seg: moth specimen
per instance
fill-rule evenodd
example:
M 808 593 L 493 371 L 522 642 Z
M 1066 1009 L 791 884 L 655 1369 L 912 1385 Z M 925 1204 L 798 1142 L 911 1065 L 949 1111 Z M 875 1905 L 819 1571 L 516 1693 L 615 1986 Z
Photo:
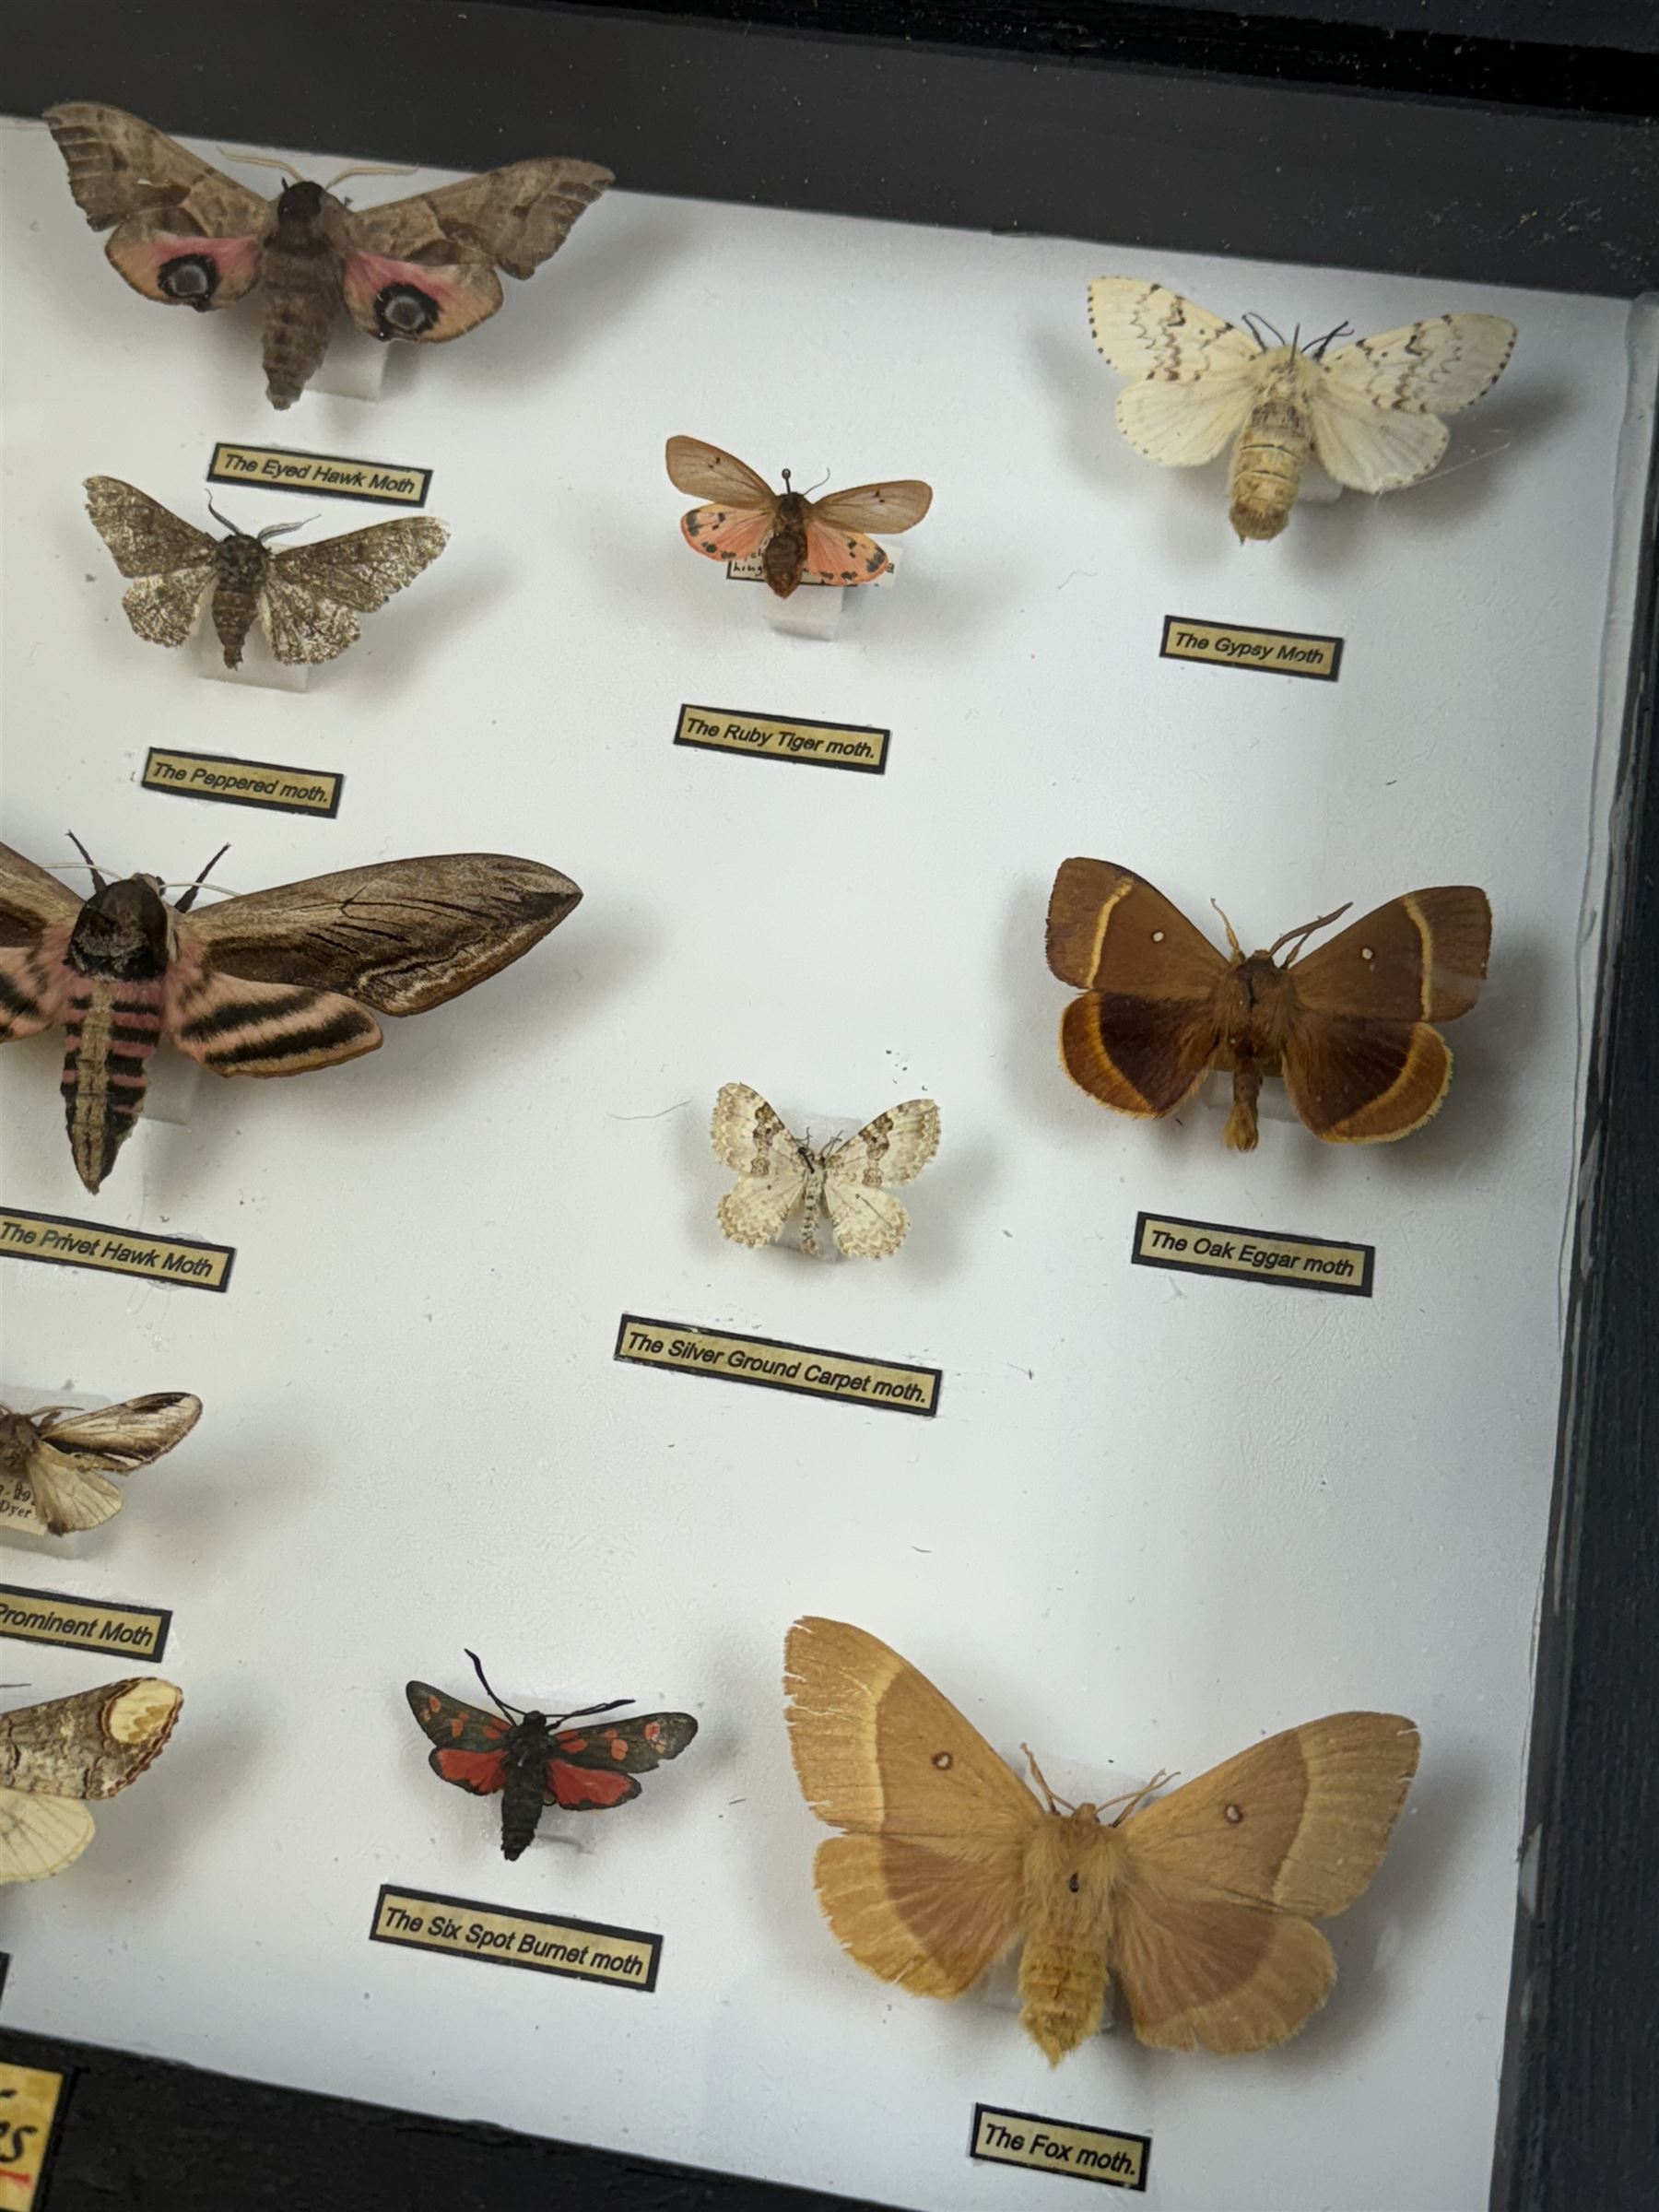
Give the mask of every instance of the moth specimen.
M 182 1706 L 182 1693 L 169 1682 L 151 1677 L 124 1679 L 90 1691 L 0 1714 L 0 1882 L 31 1880 L 55 1875 L 73 1862 L 91 1840 L 96 1827 L 87 1802 L 110 1798 L 136 1780 L 166 1747 Z
M 466 1653 L 498 1712 L 494 1714 L 418 1682 L 407 1683 L 405 1693 L 417 1722 L 434 1747 L 428 1764 L 444 1780 L 476 1795 L 501 1794 L 501 1847 L 504 1857 L 516 1861 L 535 1837 L 544 1804 L 571 1812 L 607 1809 L 641 1794 L 638 1776 L 679 1755 L 698 1734 L 695 1717 L 682 1712 L 653 1713 L 592 1728 L 568 1728 L 565 1724 L 614 1711 L 632 1701 L 623 1698 L 556 1716 L 509 1707 L 491 1688 L 475 1653 Z
M 728 1083 L 718 1093 L 710 1131 L 715 1153 L 740 1179 L 720 1202 L 717 1219 L 728 1240 L 755 1249 L 772 1241 L 797 1206 L 803 1209 L 801 1249 L 816 1255 L 820 1213 L 827 1213 L 836 1245 L 847 1256 L 878 1259 L 897 1251 L 907 1234 L 910 1218 L 890 1187 L 912 1182 L 935 1157 L 940 1138 L 939 1110 L 932 1100 L 914 1099 L 883 1112 L 856 1133 L 815 1150 L 793 1135 L 769 1103 L 747 1084 Z
M 1053 974 L 1086 993 L 1068 1006 L 1061 1022 L 1061 1061 L 1073 1080 L 1104 1104 L 1138 1118 L 1170 1115 L 1193 1096 L 1212 1068 L 1232 1071 L 1233 1097 L 1224 1141 L 1246 1152 L 1257 1145 L 1257 1102 L 1264 1076 L 1281 1075 L 1297 1114 L 1316 1136 L 1332 1143 L 1391 1142 L 1418 1129 L 1436 1112 L 1451 1080 L 1452 1054 L 1432 1023 L 1458 1017 L 1475 1005 L 1487 971 L 1491 922 L 1485 892 L 1469 885 L 1420 889 L 1388 902 L 1303 957 L 1306 938 L 1348 912 L 1346 906 L 1282 935 L 1270 948 L 1245 956 L 1227 917 L 1229 959 L 1146 879 L 1114 864 L 1073 857 L 1057 873 L 1047 916 L 1047 957 Z
M 149 300 L 206 311 L 229 305 L 264 281 L 264 361 L 269 400 L 279 410 L 292 405 L 320 366 L 341 306 L 371 337 L 440 342 L 457 337 L 496 312 L 504 299 L 497 268 L 524 280 L 558 250 L 579 217 L 614 180 L 605 169 L 565 157 L 527 160 L 367 210 L 353 210 L 324 185 L 294 177 L 274 200 L 242 186 L 130 112 L 99 102 L 70 102 L 45 111 L 45 118 L 66 163 L 71 192 L 94 230 L 113 229 L 105 254 L 131 287 Z
M 790 470 L 783 471 L 783 490 L 775 493 L 757 473 L 727 453 L 686 436 L 675 436 L 666 442 L 666 471 L 677 489 L 704 502 L 682 517 L 681 531 L 691 548 L 723 563 L 759 556 L 765 582 L 777 596 L 786 598 L 803 582 L 850 587 L 874 582 L 891 566 L 888 555 L 868 532 L 895 534 L 911 528 L 927 514 L 933 496 L 930 486 L 914 479 L 865 485 L 814 500 L 793 489 Z
M 443 523 L 429 517 L 402 517 L 315 543 L 272 551 L 267 541 L 301 524 L 273 523 L 254 536 L 227 524 L 229 535 L 215 539 L 122 480 L 98 476 L 86 480 L 88 514 L 129 584 L 122 602 L 134 632 L 145 641 L 177 647 L 188 639 L 208 598 L 226 667 L 239 666 L 245 640 L 256 618 L 276 661 L 290 665 L 324 663 L 345 652 L 359 637 L 359 615 L 375 610 L 421 573 L 442 550 L 449 534 Z
M 1135 278 L 1102 276 L 1088 287 L 1088 312 L 1095 342 L 1110 365 L 1133 381 L 1117 396 L 1116 421 L 1131 446 L 1150 459 L 1176 467 L 1206 464 L 1233 439 L 1229 516 L 1241 540 L 1275 538 L 1288 523 L 1310 452 L 1338 484 L 1377 494 L 1415 483 L 1437 466 L 1450 436 L 1441 418 L 1465 409 L 1492 386 L 1510 359 L 1517 331 L 1503 318 L 1479 313 L 1449 313 L 1330 349 L 1347 332 L 1346 324 L 1303 345 L 1298 334 L 1269 347 L 1250 319 L 1238 327 L 1160 285 Z
M 1271 1737 L 1161 1798 L 1161 1776 L 1103 1821 L 1111 1805 L 1065 1805 L 1050 1792 L 1032 1759 L 1041 1800 L 919 1671 L 872 1635 L 841 1622 L 806 1618 L 788 1633 L 785 1679 L 792 1752 L 804 1796 L 821 1820 L 846 1832 L 820 1845 L 815 1865 L 818 1900 L 836 1938 L 869 1971 L 925 1996 L 956 1997 L 1019 1942 L 1020 2025 L 1053 2065 L 1100 2027 L 1110 1976 L 1116 1975 L 1137 2039 L 1149 2045 L 1237 2054 L 1281 2042 L 1296 2032 L 1329 1994 L 1336 1970 L 1330 1947 L 1311 1922 L 1338 1914 L 1363 1892 L 1381 1863 L 1418 1762 L 1419 1741 L 1412 1723 L 1394 1715 L 1357 1712 L 1328 1716 Z
M 150 1055 L 162 1037 L 219 1076 L 283 1077 L 355 1058 L 382 1042 L 377 1015 L 415 1015 L 453 998 L 523 956 L 572 911 L 582 894 L 566 876 L 534 862 L 497 854 L 467 853 L 372 865 L 228 900 L 199 912 L 191 912 L 207 872 L 170 905 L 160 878 L 145 874 L 112 882 L 92 867 L 93 895 L 84 902 L 43 869 L 0 845 L 0 1044 L 62 1022 L 67 1040 L 62 1083 L 72 1156 L 84 1185 L 96 1192 L 142 1109 Z
M 29 1508 L 53 1535 L 97 1527 L 121 1511 L 124 1499 L 110 1477 L 148 1465 L 172 1449 L 192 1430 L 202 1411 L 201 1400 L 186 1394 L 162 1392 L 94 1410 L 52 1405 L 23 1415 L 0 1405 L 0 1493 Z

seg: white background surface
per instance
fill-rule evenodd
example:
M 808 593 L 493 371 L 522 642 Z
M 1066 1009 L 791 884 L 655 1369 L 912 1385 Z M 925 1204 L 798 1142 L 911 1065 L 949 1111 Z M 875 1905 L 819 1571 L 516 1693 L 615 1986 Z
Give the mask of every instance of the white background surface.
M 5 1382 L 112 1397 L 188 1388 L 206 1402 L 200 1428 L 93 1535 L 8 1547 L 4 1580 L 176 1608 L 165 1669 L 188 1693 L 175 1742 L 68 1875 L 0 1898 L 10 2021 L 275 2079 L 933 2208 L 1036 2205 L 1049 2183 L 963 2158 L 975 2100 L 1151 2134 L 1153 2197 L 1185 2212 L 1400 2212 L 1484 2204 L 1509 1963 L 1532 1620 L 1545 1531 L 1559 1374 L 1558 1265 L 1574 1149 L 1579 934 L 1624 365 L 1621 305 L 609 195 L 495 321 L 457 347 L 394 354 L 378 406 L 312 394 L 280 418 L 263 400 L 255 312 L 164 314 L 122 287 L 71 202 L 44 130 L 5 131 L 5 838 L 46 862 L 73 826 L 107 869 L 188 877 L 229 837 L 216 881 L 243 890 L 374 859 L 469 847 L 525 853 L 573 874 L 585 903 L 525 962 L 348 1067 L 282 1084 L 202 1085 L 189 1125 L 141 1124 L 98 1199 L 75 1181 L 55 1089 L 61 1039 L 16 1043 L 0 1060 L 0 1194 L 9 1204 L 236 1245 L 226 1298 L 0 1262 Z M 1332 1936 L 1342 1972 L 1330 2005 L 1288 2048 L 1232 2062 L 1146 2052 L 1118 2031 L 1051 2072 L 994 2002 L 910 1999 L 845 1960 L 819 1921 L 779 1704 L 782 1631 L 806 1609 L 857 1620 L 915 1659 L 1009 1756 L 1028 1737 L 1053 1775 L 1202 1769 L 1273 1730 L 1350 1704 L 1406 1711 L 1424 1730 L 1422 1771 L 1382 1875 Z M 1130 863 L 1204 922 L 1214 893 L 1253 946 L 1320 912 L 1447 880 L 1484 883 L 1497 916 L 1488 994 L 1453 1033 L 1458 1073 L 1440 1119 L 1397 1147 L 1328 1149 L 1278 1118 L 1241 1159 L 1208 1105 L 1154 1128 L 1110 1116 L 1061 1077 L 1041 919 L 1054 865 L 1074 852 Z M 1302 511 L 1274 546 L 1236 545 L 1219 471 L 1161 472 L 1120 441 L 1082 297 L 1102 268 L 1159 275 L 1222 312 L 1371 331 L 1453 307 L 1509 313 L 1523 332 L 1514 363 L 1421 488 Z M 114 568 L 80 509 L 84 476 L 121 475 L 199 523 L 207 452 L 222 437 L 431 467 L 451 547 L 302 697 L 218 684 L 127 631 Z M 683 429 L 806 482 L 921 474 L 937 491 L 896 587 L 850 606 L 835 643 L 793 641 L 681 545 L 661 445 Z M 725 1245 L 706 1119 L 724 1079 L 755 1083 L 787 1114 L 864 1116 L 921 1089 L 940 1099 L 946 1133 L 900 1256 L 877 1267 Z M 697 1712 L 702 1734 L 635 1804 L 500 1859 L 491 1806 L 439 1785 L 402 1698 L 411 1675 L 468 1694 L 472 1643 L 506 1695 L 554 1706 L 622 1694 Z M 382 1880 L 665 1933 L 652 1997 L 369 1946 Z M 943 1367 L 933 1423 L 614 1365 L 623 1309 Z M 1339 1300 L 1129 1267 L 1137 1207 L 1376 1244 L 1375 1300 Z M 673 748 L 682 700 L 891 727 L 879 780 Z M 135 791 L 150 743 L 346 772 L 340 818 L 317 822 Z M 1167 612 L 1346 636 L 1336 687 L 1159 662 Z M 4 1671 L 43 1697 L 90 1686 L 93 1660 L 10 1645 Z M 218 493 L 244 528 L 310 512 L 293 498 Z M 316 535 L 389 512 L 317 501 Z

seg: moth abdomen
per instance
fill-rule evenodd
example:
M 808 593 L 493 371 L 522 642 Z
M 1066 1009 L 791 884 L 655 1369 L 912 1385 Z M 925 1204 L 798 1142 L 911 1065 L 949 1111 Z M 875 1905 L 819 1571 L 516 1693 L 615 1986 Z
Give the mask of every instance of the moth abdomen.
M 279 411 L 293 405 L 324 360 L 341 297 L 339 265 L 333 245 L 318 233 L 293 241 L 273 242 L 266 247 L 265 273 L 266 287 L 263 351 L 268 399 Z
M 244 582 L 221 580 L 215 590 L 212 605 L 213 624 L 221 645 L 226 667 L 239 667 L 243 656 L 243 647 L 258 610 L 258 587 Z
M 1274 395 L 1259 401 L 1239 436 L 1232 459 L 1230 493 L 1230 519 L 1241 540 L 1271 540 L 1283 531 L 1296 499 L 1311 444 L 1307 413 L 1294 398 Z
M 543 1805 L 548 1760 L 548 1729 L 545 1715 L 528 1712 L 514 1727 L 507 1750 L 502 1798 L 501 1846 L 503 1854 L 510 1862 L 521 1856 L 535 1835 Z
M 159 979 L 116 984 L 99 979 L 70 1000 L 65 1015 L 65 1050 L 61 1086 L 71 1147 L 77 1172 L 88 1189 L 96 1193 L 141 1112 L 147 1082 L 147 1063 L 160 1036 L 162 982 Z
M 761 559 L 764 580 L 774 594 L 782 597 L 788 597 L 799 584 L 806 562 L 806 542 L 805 530 L 799 523 L 781 515 L 778 525 L 762 548 Z

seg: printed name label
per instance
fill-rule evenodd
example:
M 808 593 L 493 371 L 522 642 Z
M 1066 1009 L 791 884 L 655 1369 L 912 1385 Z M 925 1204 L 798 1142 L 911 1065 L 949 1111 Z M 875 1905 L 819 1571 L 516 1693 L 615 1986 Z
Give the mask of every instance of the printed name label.
M 1341 638 L 1238 627 L 1172 616 L 1165 619 L 1159 657 L 1260 670 L 1281 675 L 1333 681 L 1338 678 L 1344 641 Z
M 0 1637 L 36 1643 L 76 1646 L 138 1660 L 159 1661 L 165 1651 L 172 1617 L 171 1610 L 88 1601 L 53 1592 L 33 1591 L 0 1583 Z
M 433 474 L 432 470 L 292 450 L 219 441 L 214 447 L 207 473 L 207 482 L 247 485 L 312 496 L 335 497 L 406 508 L 424 507 Z
M 61 2113 L 65 2083 L 63 2074 L 0 2062 L 0 2204 L 6 2212 L 33 2212 L 45 2203 L 41 2189 L 46 2175 L 54 2130 Z
M 614 1355 L 617 1359 L 928 1418 L 935 1414 L 942 1384 L 941 1370 L 835 1353 L 763 1336 L 720 1332 L 688 1324 L 623 1314 Z
M 1300 1236 L 1288 1236 L 1142 1212 L 1138 1215 L 1131 1257 L 1135 1264 L 1177 1270 L 1289 1284 L 1339 1294 L 1367 1297 L 1372 1295 L 1375 1248 Z
M 1028 2168 L 1138 2192 L 1147 2190 L 1151 2137 L 1061 2122 L 1029 2113 L 976 2104 L 969 2154 L 971 2159 Z
M 332 818 L 338 814 L 344 780 L 341 774 L 218 756 L 210 756 L 151 747 L 140 781 L 140 789 L 196 798 Z
M 890 731 L 861 725 L 843 725 L 800 719 L 786 721 L 773 717 L 698 705 L 682 705 L 674 744 L 760 758 L 877 774 L 884 772 Z
M 650 1992 L 655 1988 L 663 1945 L 662 1936 L 530 1912 L 512 1911 L 452 1897 L 385 1885 L 380 1891 L 370 1939 L 558 1975 Z
M 47 1263 L 109 1272 L 220 1292 L 227 1288 L 235 1255 L 234 1249 L 186 1239 L 155 1237 L 89 1222 L 0 1207 L 0 1254 Z

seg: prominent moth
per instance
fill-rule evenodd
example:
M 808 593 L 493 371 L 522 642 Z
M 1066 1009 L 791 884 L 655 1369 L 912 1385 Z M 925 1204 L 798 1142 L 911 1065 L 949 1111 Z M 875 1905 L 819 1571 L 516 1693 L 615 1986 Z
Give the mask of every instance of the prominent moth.
M 237 182 L 137 117 L 102 102 L 70 102 L 44 112 L 67 166 L 70 188 L 92 229 L 112 230 L 105 254 L 127 283 L 147 299 L 206 311 L 228 305 L 265 282 L 264 359 L 268 397 L 277 409 L 290 406 L 320 367 L 340 307 L 371 337 L 437 342 L 457 337 L 497 312 L 504 298 L 497 270 L 525 279 L 561 245 L 576 219 L 614 180 L 605 169 L 566 157 L 531 159 L 367 210 L 353 210 L 320 183 L 294 178 L 274 200 Z
M 735 457 L 700 441 L 679 435 L 667 440 L 666 470 L 677 489 L 704 502 L 682 517 L 681 531 L 691 548 L 723 563 L 759 556 L 765 582 L 778 596 L 786 598 L 803 582 L 849 587 L 874 582 L 891 566 L 888 556 L 868 532 L 900 533 L 923 520 L 931 506 L 932 489 L 918 479 L 867 484 L 815 500 L 793 489 L 790 471 L 783 471 L 783 490 L 775 493 L 759 475 Z
M 1191 1098 L 1212 1068 L 1232 1071 L 1233 1101 L 1224 1135 L 1230 1147 L 1250 1151 L 1257 1143 L 1257 1100 L 1265 1076 L 1282 1075 L 1294 1110 L 1315 1136 L 1335 1144 L 1391 1141 L 1419 1128 L 1439 1108 L 1451 1080 L 1452 1054 L 1432 1023 L 1461 1016 L 1476 1004 L 1487 971 L 1491 916 L 1485 892 L 1468 885 L 1421 889 L 1388 902 L 1303 957 L 1305 939 L 1348 911 L 1343 906 L 1246 957 L 1229 923 L 1227 959 L 1165 897 L 1127 867 L 1073 857 L 1057 873 L 1047 916 L 1047 957 L 1053 974 L 1086 993 L 1067 1006 L 1061 1023 L 1061 1059 L 1071 1078 L 1107 1106 L 1137 1117 L 1165 1117 Z
M 276 661 L 291 665 L 324 663 L 344 653 L 359 636 L 359 615 L 377 609 L 422 572 L 445 547 L 448 529 L 434 517 L 401 517 L 328 539 L 273 551 L 266 541 L 300 524 L 274 523 L 253 536 L 226 524 L 230 535 L 218 540 L 185 522 L 143 492 L 117 478 L 87 478 L 88 512 L 124 578 L 132 579 L 122 603 L 134 633 L 146 641 L 176 647 L 188 640 L 204 603 L 211 598 L 212 618 L 228 668 L 239 665 L 247 636 L 256 618 Z
M 149 1058 L 163 1037 L 216 1074 L 280 1077 L 334 1065 L 374 1049 L 383 1041 L 376 1015 L 406 1016 L 443 1004 L 521 957 L 571 912 L 582 894 L 567 876 L 531 861 L 481 853 L 372 865 L 241 897 L 193 912 L 202 878 L 170 905 L 160 878 L 147 874 L 112 882 L 92 868 L 93 895 L 84 902 L 43 869 L 0 845 L 0 1043 L 63 1023 L 67 1040 L 62 1083 L 71 1149 L 81 1182 L 96 1192 L 142 1110 Z
M 638 1775 L 678 1756 L 696 1736 L 698 1723 L 689 1713 L 662 1712 L 592 1727 L 571 1729 L 565 1724 L 614 1711 L 632 1700 L 622 1699 L 554 1716 L 508 1706 L 491 1688 L 475 1653 L 466 1653 L 498 1712 L 493 1714 L 417 1681 L 405 1686 L 413 1717 L 434 1746 L 428 1761 L 439 1777 L 474 1794 L 501 1794 L 501 1852 L 509 1861 L 519 1858 L 535 1836 L 544 1804 L 570 1811 L 606 1810 L 641 1794 Z
M 125 1679 L 96 1689 L 0 1714 L 0 1883 L 55 1876 L 75 1860 L 91 1840 L 96 1827 L 87 1802 L 109 1798 L 131 1784 L 159 1755 L 172 1733 L 183 1694 L 169 1682 L 151 1677 Z
M 802 1250 L 816 1254 L 820 1212 L 827 1214 L 837 1246 L 847 1256 L 880 1258 L 898 1251 L 909 1230 L 908 1213 L 889 1189 L 915 1179 L 935 1156 L 940 1138 L 940 1112 L 932 1100 L 914 1099 L 885 1111 L 853 1135 L 815 1150 L 793 1135 L 769 1103 L 748 1085 L 729 1083 L 718 1093 L 710 1131 L 715 1153 L 740 1179 L 720 1202 L 717 1219 L 728 1240 L 753 1248 L 771 1242 L 797 1207 L 803 1208 Z
M 861 1966 L 921 1995 L 957 1997 L 1018 1943 L 1021 2026 L 1053 2065 L 1100 2027 L 1110 1979 L 1115 1975 L 1137 2038 L 1148 2045 L 1238 2054 L 1292 2036 L 1328 1995 L 1336 1971 L 1330 1947 L 1311 1922 L 1338 1914 L 1363 1892 L 1380 1865 L 1418 1763 L 1419 1738 L 1411 1722 L 1382 1712 L 1337 1713 L 1273 1736 L 1162 1797 L 1156 1780 L 1105 1821 L 1111 1805 L 1064 1805 L 1037 1775 L 1041 1800 L 921 1673 L 872 1635 L 843 1623 L 806 1618 L 788 1633 L 785 1678 L 792 1751 L 803 1794 L 819 1818 L 844 1832 L 818 1847 L 817 1893 L 832 1932 Z
M 94 1410 L 52 1405 L 20 1415 L 0 1404 L 0 1493 L 30 1511 L 48 1533 L 56 1535 L 96 1527 L 120 1512 L 124 1501 L 121 1490 L 108 1477 L 154 1462 L 175 1447 L 193 1429 L 202 1411 L 201 1400 L 186 1394 L 162 1392 Z
M 1450 436 L 1441 418 L 1468 406 L 1492 386 L 1509 360 L 1517 331 L 1503 318 L 1479 313 L 1449 313 L 1331 349 L 1347 325 L 1302 345 L 1299 334 L 1270 347 L 1253 327 L 1237 327 L 1161 285 L 1136 278 L 1102 276 L 1088 287 L 1088 313 L 1095 342 L 1111 366 L 1134 380 L 1117 396 L 1116 421 L 1130 444 L 1149 459 L 1178 467 L 1206 464 L 1233 439 L 1229 516 L 1241 540 L 1275 538 L 1288 520 L 1310 452 L 1339 484 L 1373 494 L 1411 485 L 1437 466 Z

